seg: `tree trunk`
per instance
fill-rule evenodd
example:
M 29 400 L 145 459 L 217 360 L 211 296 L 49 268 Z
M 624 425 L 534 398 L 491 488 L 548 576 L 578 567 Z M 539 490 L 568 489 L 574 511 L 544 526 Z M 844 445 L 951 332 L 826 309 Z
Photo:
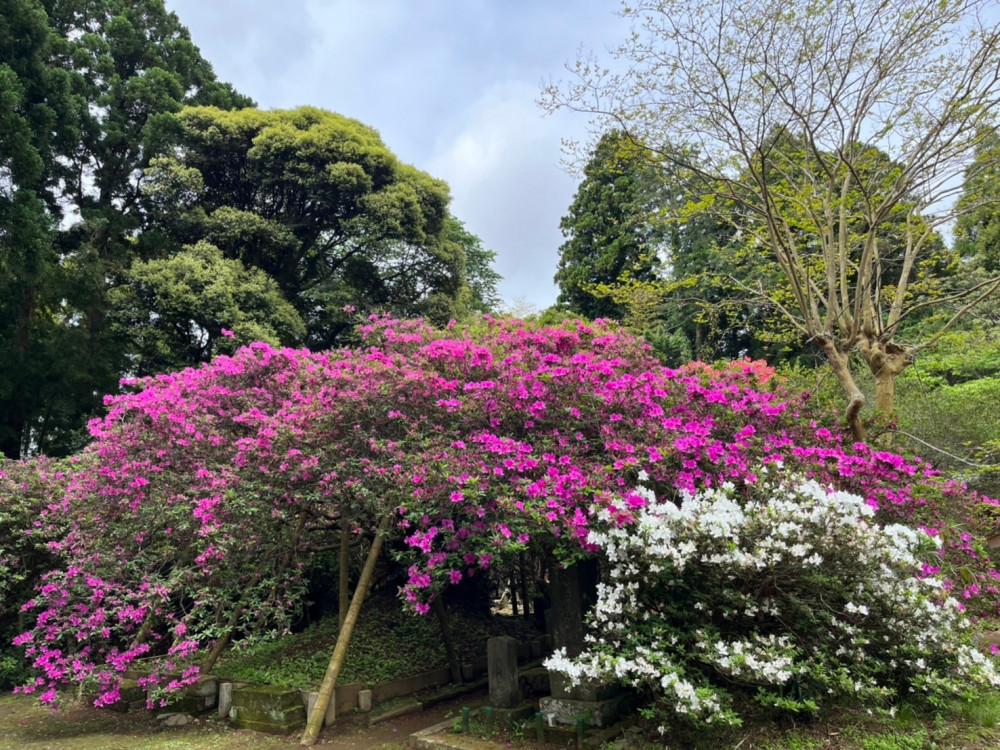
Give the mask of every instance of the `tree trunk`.
M 300 742 L 304 746 L 311 746 L 315 744 L 322 726 L 343 662 L 352 633 L 374 572 L 375 565 L 383 543 L 383 536 L 388 527 L 392 514 L 388 513 L 383 519 L 377 531 L 349 607 L 344 624 L 340 631 L 334 650 L 319 691 L 318 697 Z
M 911 364 L 911 358 L 905 348 L 891 342 L 876 341 L 870 342 L 862 342 L 860 349 L 875 379 L 875 398 L 876 416 L 882 426 L 888 426 L 895 413 L 895 383 L 897 376 Z M 885 431 L 878 439 L 880 446 L 887 449 L 892 445 L 892 431 Z
M 8 413 L 5 420 L 6 424 L 0 423 L 0 435 L 4 435 L 0 442 L 0 452 L 5 457 L 11 460 L 17 460 L 21 458 L 22 441 L 24 430 L 24 422 L 11 413 Z
M 153 611 L 150 611 L 144 619 L 136 636 L 132 644 L 133 648 L 145 643 L 152 629 L 152 626 L 155 618 Z M 19 632 L 21 632 L 21 628 L 19 628 Z
M 525 558 L 524 554 L 519 555 L 518 565 L 520 584 L 522 606 L 524 619 L 528 620 L 531 616 L 529 604 L 529 587 L 528 585 Z
M 855 441 L 860 442 L 866 442 L 866 431 L 861 419 L 860 413 L 866 401 L 866 397 L 857 385 L 850 370 L 849 352 L 841 352 L 832 337 L 819 336 L 814 339 L 822 349 L 836 378 L 847 395 L 849 400 L 845 416 L 849 428 Z
M 347 519 L 342 516 L 341 521 L 341 532 L 339 558 L 338 619 L 338 627 L 342 630 L 345 624 L 348 610 L 350 557 L 349 553 L 350 535 Z
M 883 369 L 875 375 L 875 404 L 876 412 L 882 415 L 891 415 L 894 411 L 894 404 L 895 384 L 896 374 Z
M 450 625 L 446 609 L 440 595 L 436 595 L 432 601 L 431 605 L 439 624 L 446 651 L 452 682 L 456 684 L 462 684 L 462 677 L 461 666 L 458 660 L 450 630 Z
M 890 418 L 894 411 L 895 379 L 901 373 L 911 364 L 911 360 L 905 348 L 891 342 L 881 342 L 877 341 L 861 341 L 860 351 L 875 379 L 876 393 L 876 411 L 885 418 Z
M 218 638 L 215 645 L 205 661 L 200 667 L 200 674 L 209 674 L 215 665 L 229 643 L 231 634 L 244 610 L 244 606 L 240 603 L 234 610 L 226 624 L 225 632 Z

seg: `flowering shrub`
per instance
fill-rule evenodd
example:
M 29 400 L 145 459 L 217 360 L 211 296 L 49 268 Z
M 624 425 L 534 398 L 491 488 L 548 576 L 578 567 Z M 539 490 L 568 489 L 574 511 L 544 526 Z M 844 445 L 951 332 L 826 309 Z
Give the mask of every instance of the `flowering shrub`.
M 388 516 L 409 573 L 400 595 L 418 613 L 444 587 L 484 573 L 496 557 L 519 552 L 529 545 L 563 560 L 595 552 L 591 531 L 631 527 L 650 500 L 637 479 L 641 470 L 663 498 L 729 483 L 752 489 L 766 470 L 791 471 L 863 496 L 879 518 L 932 527 L 946 543 L 929 557 L 926 574 L 950 568 L 973 572 L 960 591 L 971 610 L 995 611 L 998 595 L 991 562 L 939 514 L 942 506 L 962 500 L 972 510 L 984 501 L 940 480 L 927 464 L 845 442 L 837 431 L 810 416 L 807 402 L 787 391 L 764 363 L 739 361 L 718 369 L 698 364 L 675 370 L 660 366 L 641 342 L 605 322 L 540 328 L 519 321 L 486 319 L 472 327 L 435 330 L 421 322 L 375 317 L 359 329 L 362 342 L 357 348 L 318 353 L 255 344 L 199 367 L 126 384 L 128 393 L 106 399 L 108 414 L 90 425 L 94 440 L 65 484 L 61 523 L 68 528 L 49 547 L 60 558 L 25 608 L 37 617 L 31 630 L 17 637 L 41 674 L 26 689 L 50 698 L 64 681 L 94 681 L 102 703 L 114 700 L 119 676 L 136 657 L 153 653 L 171 656 L 153 683 L 171 689 L 198 678 L 189 658 L 195 649 L 230 635 L 256 637 L 285 629 L 303 593 L 302 573 L 314 546 L 329 546 L 341 525 L 368 535 Z
M 920 548 L 936 545 L 931 536 L 903 525 L 878 526 L 873 508 L 858 496 L 825 489 L 814 481 L 795 478 L 783 483 L 766 477 L 741 493 L 731 484 L 684 494 L 680 504 L 651 497 L 632 527 L 591 531 L 588 541 L 602 549 L 610 564 L 610 580 L 599 585 L 588 649 L 573 660 L 558 652 L 546 664 L 578 681 L 587 678 L 619 680 L 649 691 L 661 718 L 681 716 L 695 723 L 740 723 L 732 698 L 735 692 L 750 692 L 763 705 L 814 712 L 823 700 L 845 698 L 881 704 L 916 692 L 935 699 L 947 694 L 973 695 L 980 687 L 1000 685 L 993 663 L 970 643 L 969 622 L 954 598 L 941 599 L 941 580 L 921 575 Z
M 20 606 L 30 598 L 34 585 L 40 576 L 55 564 L 48 543 L 64 534 L 63 523 L 65 519 L 63 490 L 73 471 L 72 462 L 43 459 L 19 461 L 0 460 L 0 689 L 11 686 L 23 677 L 24 665 L 19 653 L 6 649 L 17 630 Z

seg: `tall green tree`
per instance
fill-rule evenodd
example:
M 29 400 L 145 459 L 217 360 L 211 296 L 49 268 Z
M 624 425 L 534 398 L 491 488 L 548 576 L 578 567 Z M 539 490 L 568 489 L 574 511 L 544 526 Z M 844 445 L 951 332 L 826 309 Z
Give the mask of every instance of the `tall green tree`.
M 655 161 L 647 150 L 638 147 L 621 131 L 613 130 L 601 136 L 583 170 L 583 177 L 567 213 L 559 223 L 566 240 L 560 248 L 555 282 L 559 287 L 558 303 L 574 313 L 590 318 L 606 317 L 621 319 L 627 314 L 626 306 L 609 296 L 596 294 L 595 286 L 613 284 L 624 276 L 638 282 L 652 281 L 658 278 L 665 230 L 655 221 L 667 189 Z
M 140 186 L 149 160 L 167 145 L 176 125 L 173 115 L 188 103 L 247 106 L 252 102 L 218 81 L 175 15 L 166 10 L 162 0 L 4 0 L 0 6 L 0 165 L 0 284 L 3 314 L 0 324 L 0 446 L 6 456 L 15 457 L 30 449 L 61 453 L 75 448 L 84 421 L 127 370 L 128 340 L 109 325 L 109 295 L 133 260 L 154 252 L 143 233 L 146 217 Z
M 624 5 L 623 14 L 636 20 L 635 32 L 616 50 L 624 72 L 604 74 L 608 66 L 585 59 L 575 67 L 576 80 L 551 86 L 544 95 L 548 107 L 591 112 L 600 127 L 617 126 L 641 144 L 684 143 L 699 155 L 696 161 L 685 151 L 660 151 L 660 155 L 701 178 L 706 195 L 735 202 L 755 218 L 752 241 L 778 264 L 788 281 L 789 304 L 759 288 L 759 296 L 777 308 L 802 339 L 820 347 L 847 397 L 846 418 L 856 439 L 866 439 L 861 413 L 866 397 L 855 381 L 851 353 L 857 351 L 875 379 L 877 411 L 892 412 L 895 380 L 921 349 L 933 344 L 970 309 L 1000 288 L 1000 278 L 991 278 L 930 301 L 911 294 L 918 264 L 934 249 L 935 229 L 953 220 L 962 177 L 986 176 L 989 161 L 974 160 L 976 149 L 996 128 L 996 106 L 1000 98 L 1000 27 L 988 17 L 995 0 L 858 0 L 809 0 L 791 5 L 780 0 L 643 0 Z M 962 306 L 915 342 L 900 334 L 914 314 L 959 299 Z M 882 230 L 893 221 L 904 231 L 891 285 L 883 273 Z M 784 152 L 780 142 L 787 133 L 801 143 L 805 162 Z M 888 155 L 883 168 L 867 169 L 876 150 Z
M 974 165 L 966 177 L 959 205 L 967 209 L 958 217 L 955 230 L 955 247 L 960 254 L 988 272 L 995 273 L 1000 271 L 1000 135 L 993 131 L 977 146 Z
M 55 374 L 65 369 L 60 360 L 72 355 L 72 345 L 59 323 L 65 287 L 53 234 L 60 209 L 55 191 L 58 165 L 54 156 L 72 144 L 77 134 L 68 73 L 50 64 L 53 47 L 59 42 L 49 27 L 43 4 L 34 0 L 0 0 L 0 450 L 5 456 L 18 457 L 26 445 L 26 425 L 40 413 L 63 411 L 76 393 L 69 382 Z
M 398 160 L 373 129 L 353 119 L 311 107 L 287 111 L 223 110 L 213 107 L 191 107 L 177 115 L 182 129 L 177 154 L 156 160 L 146 174 L 146 194 L 158 231 L 177 246 L 207 239 L 229 257 L 272 277 L 306 324 L 308 344 L 316 349 L 331 346 L 349 325 L 344 306 L 366 310 L 390 308 L 399 314 L 424 314 L 439 323 L 461 314 L 459 302 L 467 290 L 465 246 L 448 238 L 448 185 Z
M 247 268 L 238 260 L 224 258 L 219 249 L 203 241 L 165 258 L 134 262 L 124 276 L 125 283 L 112 290 L 110 296 L 112 322 L 129 341 L 130 370 L 137 376 L 151 375 L 208 361 L 215 355 L 255 341 L 265 341 L 274 345 L 302 339 L 306 331 L 297 312 L 284 297 L 273 280 L 258 268 Z

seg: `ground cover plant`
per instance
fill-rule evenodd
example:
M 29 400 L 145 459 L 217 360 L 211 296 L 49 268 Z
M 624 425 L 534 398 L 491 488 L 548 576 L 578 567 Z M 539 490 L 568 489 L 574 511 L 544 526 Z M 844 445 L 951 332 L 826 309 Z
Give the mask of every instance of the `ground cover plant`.
M 494 560 L 531 549 L 563 563 L 601 551 L 590 533 L 633 528 L 650 504 L 649 490 L 666 503 L 731 483 L 739 501 L 749 500 L 767 472 L 786 472 L 860 496 L 876 525 L 903 521 L 940 541 L 940 547 L 923 551 L 921 577 L 938 576 L 969 614 L 996 613 L 996 571 L 976 544 L 974 523 L 980 506 L 995 504 L 941 478 L 927 463 L 850 441 L 811 411 L 808 400 L 787 390 L 764 363 L 740 361 L 713 368 L 699 363 L 678 369 L 662 368 L 642 343 L 612 324 L 571 322 L 550 328 L 488 318 L 473 326 L 436 330 L 421 322 L 375 317 L 359 328 L 360 346 L 320 353 L 256 344 L 197 368 L 132 382 L 127 393 L 107 399 L 108 415 L 92 423 L 93 441 L 64 490 L 66 533 L 48 548 L 60 558 L 25 607 L 35 624 L 19 638 L 39 674 L 25 689 L 54 701 L 56 687 L 69 682 L 96 682 L 99 704 L 115 701 L 121 672 L 139 656 L 155 653 L 169 657 L 148 684 L 171 690 L 197 678 L 196 650 L 234 637 L 250 640 L 285 630 L 304 592 L 303 571 L 312 553 L 342 529 L 368 539 L 382 527 L 408 571 L 400 593 L 407 607 L 422 614 L 446 586 L 486 574 Z
M 339 676 L 338 684 L 358 682 L 371 686 L 383 682 L 449 666 L 438 626 L 432 618 L 415 617 L 400 608 L 394 598 L 381 595 L 365 605 L 365 614 L 351 640 L 344 667 Z M 236 649 L 226 654 L 214 670 L 216 676 L 251 683 L 313 689 L 322 681 L 330 654 L 339 634 L 336 618 L 324 618 L 298 633 L 289 634 L 247 650 Z M 466 663 L 485 655 L 487 638 L 498 635 L 512 635 L 522 640 L 536 635 L 523 620 L 510 617 L 475 618 L 458 609 L 449 613 L 458 657 Z

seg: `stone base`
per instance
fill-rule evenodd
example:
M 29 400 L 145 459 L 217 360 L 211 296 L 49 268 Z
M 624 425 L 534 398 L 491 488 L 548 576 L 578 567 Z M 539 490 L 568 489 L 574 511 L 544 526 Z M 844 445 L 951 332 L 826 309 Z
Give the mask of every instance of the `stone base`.
M 558 672 L 552 672 L 549 678 L 552 697 L 561 697 L 581 701 L 601 701 L 612 698 L 621 692 L 617 685 L 598 682 L 583 682 L 573 685 L 567 676 Z
M 550 675 L 547 669 L 543 667 L 538 667 L 525 670 L 519 672 L 519 685 L 521 693 L 527 700 L 537 696 L 548 695 L 552 692 L 550 685 Z
M 144 689 L 140 688 L 135 679 L 122 679 L 119 688 L 120 699 L 115 703 L 105 707 L 111 710 L 122 713 L 146 709 L 146 693 Z M 97 695 L 94 691 L 85 691 L 82 696 L 85 701 L 92 704 Z
M 534 716 L 536 709 L 534 703 L 525 703 L 513 708 L 500 708 L 494 707 L 492 710 L 492 720 L 498 726 L 516 727 Z M 481 710 L 477 715 L 477 721 L 485 721 L 485 713 Z
M 191 695 L 182 693 L 182 694 L 169 698 L 167 703 L 166 710 L 173 712 L 187 714 L 193 716 L 198 716 L 212 711 L 216 705 L 216 695 L 204 696 Z
M 231 717 L 234 726 L 275 734 L 288 734 L 305 726 L 306 712 L 298 690 L 269 686 L 256 686 L 244 688 L 233 688 Z
M 623 714 L 627 706 L 628 696 L 624 694 L 601 700 L 578 700 L 567 698 L 546 697 L 539 700 L 539 709 L 546 724 L 551 726 L 556 724 L 575 725 L 578 718 L 583 717 L 587 726 L 604 728 L 614 724 Z
M 279 735 L 288 735 L 304 728 L 306 723 L 304 706 L 300 706 L 294 709 L 287 709 L 278 719 L 273 712 L 262 720 L 258 721 L 247 718 L 233 719 L 233 726 L 244 729 L 248 729 L 264 733 Z

